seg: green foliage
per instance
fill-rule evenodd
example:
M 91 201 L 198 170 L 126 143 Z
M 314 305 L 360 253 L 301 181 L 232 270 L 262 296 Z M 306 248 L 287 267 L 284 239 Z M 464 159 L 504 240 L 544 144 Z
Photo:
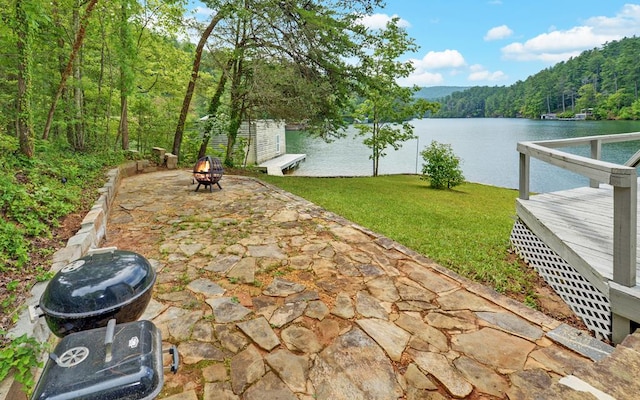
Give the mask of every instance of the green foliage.
M 398 26 L 398 17 L 387 23 L 386 28 L 372 34 L 369 38 L 367 47 L 362 55 L 360 68 L 366 77 L 360 90 L 364 100 L 357 107 L 354 113 L 355 121 L 367 121 L 367 123 L 355 123 L 359 135 L 365 137 L 363 143 L 373 151 L 369 158 L 373 161 L 373 177 L 378 175 L 379 159 L 386 155 L 385 150 L 389 147 L 398 150 L 403 142 L 413 138 L 413 126 L 406 121 L 415 117 L 421 118 L 428 110 L 437 111 L 437 105 L 426 100 L 414 98 L 414 93 L 418 91 L 418 87 L 407 88 L 399 86 L 396 79 L 408 76 L 414 69 L 412 63 L 397 61 L 404 53 L 417 50 L 414 40 L 408 37 L 406 31 Z
M 433 190 L 418 182 L 414 175 L 346 178 L 310 178 L 290 176 L 286 177 L 263 176 L 262 179 L 313 202 L 354 222 L 390 238 L 432 259 L 441 265 L 478 282 L 494 287 L 500 292 L 533 293 L 532 272 L 509 260 L 509 237 L 512 226 L 517 191 L 478 184 L 464 183 L 452 190 Z
M 421 179 L 430 181 L 431 187 L 438 189 L 451 188 L 459 185 L 464 182 L 464 177 L 462 173 L 460 158 L 455 155 L 450 144 L 443 144 L 433 140 L 430 145 L 421 151 L 421 156 L 425 162 L 422 167 L 422 174 Z
M 105 167 L 116 165 L 125 160 L 122 152 L 101 152 L 90 154 L 80 154 L 69 151 L 67 146 L 56 142 L 36 141 L 35 157 L 27 158 L 16 153 L 17 144 L 15 138 L 3 134 L 0 146 L 0 272 L 12 268 L 22 268 L 28 261 L 30 252 L 34 250 L 31 245 L 34 237 L 50 237 L 53 228 L 59 226 L 59 220 L 76 209 L 83 200 L 82 195 L 88 186 L 95 182 L 101 186 L 104 182 L 97 182 L 102 178 Z
M 26 232 L 14 223 L 7 221 L 3 218 L 0 218 L 0 272 L 5 271 L 12 266 L 21 266 L 27 264 L 29 257 L 29 252 L 31 248 L 30 243 L 24 239 Z M 7 307 L 11 305 L 8 303 Z M 3 310 L 5 307 L 3 304 Z
M 0 330 L 1 341 L 4 347 L 0 350 L 0 382 L 9 375 L 9 373 L 14 372 L 16 381 L 24 385 L 26 391 L 30 392 L 35 384 L 34 379 L 33 370 L 43 364 L 39 361 L 39 357 L 44 350 L 46 346 L 40 343 L 36 340 L 25 335 L 12 339 L 6 339 L 6 332 Z
M 53 121 L 50 139 L 86 146 L 81 150 L 100 151 L 114 148 L 117 142 L 121 91 L 128 96 L 129 112 L 128 119 L 131 142 L 141 154 L 155 146 L 166 147 L 179 110 L 186 83 L 189 79 L 191 53 L 188 45 L 182 46 L 176 39 L 176 34 L 183 31 L 184 1 L 153 1 L 138 2 L 127 0 L 114 2 L 100 2 L 88 23 L 81 57 L 76 57 L 77 74 L 70 77 L 67 83 L 68 92 L 60 98 Z M 31 108 L 30 129 L 35 138 L 41 137 L 53 96 L 60 82 L 60 71 L 69 60 L 72 43 L 75 37 L 74 14 L 82 16 L 87 3 L 62 0 L 53 2 L 21 1 L 25 9 L 30 35 L 31 52 L 27 55 L 30 62 Z M 0 109 L 7 111 L 0 114 L 0 134 L 16 135 L 16 107 L 19 52 L 17 47 L 19 28 L 14 6 L 10 6 L 4 15 L 0 30 L 0 42 L 4 55 L 0 60 Z M 81 89 L 82 99 L 75 98 L 73 91 L 77 88 Z M 198 96 L 204 91 L 203 87 L 196 90 Z
M 640 79 L 640 38 L 634 37 L 609 42 L 600 48 L 585 51 L 579 56 L 557 64 L 508 87 L 475 87 L 462 91 L 453 93 L 441 99 L 442 107 L 436 117 L 517 117 L 538 118 L 545 113 L 575 113 L 590 111 L 590 118 L 603 119 L 640 119 L 640 115 L 632 111 L 632 104 L 639 99 L 638 90 Z

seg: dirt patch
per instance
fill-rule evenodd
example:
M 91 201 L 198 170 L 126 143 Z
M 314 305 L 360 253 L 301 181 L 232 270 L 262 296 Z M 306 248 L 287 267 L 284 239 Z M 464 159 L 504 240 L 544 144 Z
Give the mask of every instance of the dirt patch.
M 44 277 L 46 272 L 50 271 L 50 258 L 49 254 L 65 246 L 67 241 L 79 230 L 82 221 L 88 210 L 83 210 L 68 215 L 62 219 L 60 227 L 54 229 L 50 238 L 40 237 L 34 239 L 34 250 L 29 256 L 29 263 L 20 269 L 13 269 L 0 273 L 0 316 L 0 331 L 7 331 L 13 327 L 22 309 L 22 305 L 30 295 L 30 290 L 37 282 L 40 277 Z M 8 340 L 4 335 L 0 335 L 0 349 Z
M 526 300 L 535 302 L 536 309 L 548 316 L 580 330 L 589 331 L 584 323 L 571 309 L 546 281 L 530 266 L 515 254 L 511 252 L 508 262 L 517 262 L 523 270 L 527 271 L 527 276 L 533 280 L 532 286 L 533 292 L 533 296 L 528 296 L 523 293 L 509 293 L 508 296 L 522 303 Z

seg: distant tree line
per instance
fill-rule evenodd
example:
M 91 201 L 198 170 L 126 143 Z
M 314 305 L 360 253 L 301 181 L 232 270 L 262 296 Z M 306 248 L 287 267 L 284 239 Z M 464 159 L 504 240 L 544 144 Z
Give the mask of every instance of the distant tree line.
M 473 87 L 463 91 L 458 91 L 440 99 L 441 109 L 434 117 L 509 117 L 540 118 L 541 114 L 556 113 L 560 117 L 572 117 L 579 113 L 587 113 L 589 118 L 598 119 L 640 119 L 640 100 L 638 94 L 640 82 L 640 38 L 633 37 L 607 43 L 600 48 L 585 51 L 578 56 L 557 64 L 508 87 Z

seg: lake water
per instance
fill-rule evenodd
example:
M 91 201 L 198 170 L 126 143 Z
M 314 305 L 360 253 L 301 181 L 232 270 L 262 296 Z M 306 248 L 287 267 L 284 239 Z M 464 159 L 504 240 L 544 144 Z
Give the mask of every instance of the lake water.
M 379 174 L 410 174 L 421 173 L 423 161 L 419 153 L 433 141 L 450 144 L 454 152 L 462 161 L 462 169 L 466 181 L 517 189 L 519 172 L 519 154 L 516 149 L 517 143 L 523 141 L 558 139 L 640 131 L 640 121 L 560 121 L 517 119 L 425 119 L 412 121 L 417 139 L 405 142 L 400 150 L 388 149 L 387 156 L 380 159 Z M 356 136 L 354 128 L 350 126 L 347 137 L 328 143 L 299 132 L 286 132 L 287 153 L 306 153 L 308 158 L 292 174 L 300 176 L 372 176 L 371 150 L 361 143 L 363 138 Z M 539 161 L 531 159 L 531 191 L 546 192 L 584 186 L 588 186 L 588 180 L 583 177 Z M 602 151 L 602 159 L 610 162 L 623 163 L 640 148 L 640 141 L 617 144 L 604 144 Z M 589 147 L 585 146 L 566 150 L 576 154 L 589 156 Z

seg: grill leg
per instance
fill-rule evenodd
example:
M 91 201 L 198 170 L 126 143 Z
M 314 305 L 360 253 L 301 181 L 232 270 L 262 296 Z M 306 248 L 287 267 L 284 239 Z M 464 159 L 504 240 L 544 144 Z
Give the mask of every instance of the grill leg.
M 201 184 L 202 183 L 198 183 L 198 184 L 195 190 L 197 192 Z

